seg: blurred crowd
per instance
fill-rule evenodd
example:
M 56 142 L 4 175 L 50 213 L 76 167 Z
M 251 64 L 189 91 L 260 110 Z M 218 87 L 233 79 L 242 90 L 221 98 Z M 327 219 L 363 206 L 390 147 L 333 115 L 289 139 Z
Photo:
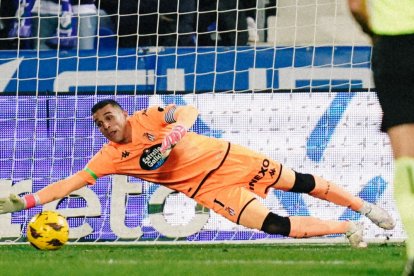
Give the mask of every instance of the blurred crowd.
M 99 43 L 106 47 L 126 47 L 130 48 L 156 46 L 242 46 L 259 39 L 256 21 L 257 7 L 256 0 L 142 0 L 136 1 L 124 0 L 3 0 L 0 3 L 0 49 L 90 49 L 96 49 Z

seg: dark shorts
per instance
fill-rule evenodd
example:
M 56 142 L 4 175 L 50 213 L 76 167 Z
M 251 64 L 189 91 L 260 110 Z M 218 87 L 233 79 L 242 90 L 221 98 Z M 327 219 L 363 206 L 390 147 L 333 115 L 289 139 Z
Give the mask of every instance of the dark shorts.
M 414 34 L 409 35 L 387 36 L 379 36 L 373 48 L 372 63 L 376 90 L 383 113 L 382 125 L 381 130 L 385 132 L 391 127 L 403 124 L 414 123 Z

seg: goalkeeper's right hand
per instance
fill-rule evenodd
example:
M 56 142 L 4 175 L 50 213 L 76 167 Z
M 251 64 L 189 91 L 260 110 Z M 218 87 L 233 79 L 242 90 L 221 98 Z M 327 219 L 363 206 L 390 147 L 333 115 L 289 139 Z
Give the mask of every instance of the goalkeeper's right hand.
M 18 196 L 14 194 L 10 194 L 10 196 L 6 198 L 0 198 L 0 214 L 10 213 L 15 212 L 22 210 L 26 208 L 26 205 L 24 200 Z
M 160 150 L 162 154 L 164 154 L 170 150 L 184 137 L 187 132 L 186 128 L 182 125 L 176 125 L 172 130 L 164 139 L 161 146 Z

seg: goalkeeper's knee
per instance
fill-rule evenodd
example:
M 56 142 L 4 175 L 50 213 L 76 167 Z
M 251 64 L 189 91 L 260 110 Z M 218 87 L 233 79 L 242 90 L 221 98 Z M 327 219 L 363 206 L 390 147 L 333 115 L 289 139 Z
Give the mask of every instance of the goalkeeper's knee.
M 283 217 L 278 215 L 271 212 L 270 212 L 265 219 L 262 226 L 261 230 L 266 233 L 271 234 L 279 234 L 284 236 L 288 236 L 290 232 L 291 228 L 290 221 L 288 217 Z
M 295 171 L 295 182 L 291 190 L 290 189 L 291 192 L 302 193 L 309 193 L 314 189 L 316 185 L 314 176 L 310 174 L 305 174 L 299 173 Z

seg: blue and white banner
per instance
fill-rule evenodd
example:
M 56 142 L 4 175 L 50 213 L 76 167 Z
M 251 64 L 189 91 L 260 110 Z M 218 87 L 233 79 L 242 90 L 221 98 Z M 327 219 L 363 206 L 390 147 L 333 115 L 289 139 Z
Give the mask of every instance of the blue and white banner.
M 199 109 L 200 115 L 194 126 L 193 131 L 247 146 L 263 153 L 300 172 L 317 174 L 342 186 L 349 191 L 390 211 L 397 220 L 397 228 L 391 231 L 384 231 L 359 214 L 342 207 L 306 195 L 272 190 L 266 199 L 260 199 L 271 211 L 284 216 L 298 215 L 305 216 L 312 215 L 323 219 L 364 220 L 367 239 L 402 239 L 404 235 L 392 196 L 392 157 L 387 136 L 379 131 L 381 111 L 375 94 L 370 92 L 356 93 L 333 93 L 215 94 L 172 96 L 143 96 L 120 95 L 115 98 L 130 112 L 153 105 L 165 105 L 173 102 L 178 105 L 193 104 Z M 280 236 L 270 235 L 236 225 L 198 205 L 194 201 L 161 186 L 136 179 L 118 175 L 99 179 L 96 185 L 76 191 L 71 197 L 29 210 L 12 214 L 0 215 L 0 237 L 4 240 L 18 240 L 24 233 L 28 220 L 40 210 L 57 210 L 67 216 L 71 229 L 71 238 L 83 241 L 158 241 L 176 239 L 192 241 L 237 241 L 266 239 L 280 240 Z M 81 169 L 106 141 L 93 125 L 90 114 L 91 105 L 105 96 L 72 95 L 68 96 L 36 96 L 0 97 L 0 186 L 0 196 L 6 196 L 10 193 L 23 194 L 37 191 L 54 181 L 64 178 Z
M 43 93 L 50 92 L 94 93 L 103 91 L 138 94 L 159 92 L 206 92 L 266 90 L 327 90 L 346 91 L 350 89 L 373 88 L 370 67 L 371 47 L 315 47 L 259 48 L 245 47 L 233 48 L 229 47 L 207 48 L 167 48 L 156 51 L 149 50 L 121 49 L 114 51 L 31 51 L 0 51 L 0 68 L 2 75 L 0 79 L 0 93 L 33 92 Z

